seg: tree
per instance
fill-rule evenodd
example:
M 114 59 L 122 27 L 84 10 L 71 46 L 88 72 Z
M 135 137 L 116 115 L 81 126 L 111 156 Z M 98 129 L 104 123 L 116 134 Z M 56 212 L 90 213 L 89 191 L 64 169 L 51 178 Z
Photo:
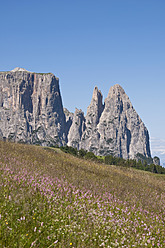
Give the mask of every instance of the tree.
M 81 149 L 78 151 L 78 155 L 81 157 L 84 157 L 86 154 L 88 152 L 83 149 Z
M 87 152 L 85 156 L 86 159 L 95 160 L 97 160 L 97 158 L 94 154 L 93 152 Z
M 107 155 L 107 157 L 106 155 L 104 159 L 105 163 L 105 164 L 114 165 L 116 164 L 116 159 L 111 155 Z

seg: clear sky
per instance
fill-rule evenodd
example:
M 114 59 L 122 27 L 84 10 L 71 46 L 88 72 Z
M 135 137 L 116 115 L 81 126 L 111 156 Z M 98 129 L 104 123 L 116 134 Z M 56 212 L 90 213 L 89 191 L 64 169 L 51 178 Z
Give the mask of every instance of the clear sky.
M 116 83 L 120 84 L 128 95 L 134 107 L 144 122 L 148 129 L 152 140 L 152 155 L 159 155 L 165 163 L 165 133 L 164 129 L 165 123 L 165 13 L 165 0 L 45 0 L 6 0 L 1 2 L 0 9 L 0 71 L 11 70 L 18 66 L 26 69 L 30 71 L 41 72 L 53 72 L 60 80 L 60 85 L 64 106 L 74 113 L 75 107 L 80 108 L 86 113 L 87 107 L 90 103 L 94 86 L 97 86 L 102 91 L 104 98 L 106 98 L 110 87 Z M 161 141 L 161 149 L 158 148 Z

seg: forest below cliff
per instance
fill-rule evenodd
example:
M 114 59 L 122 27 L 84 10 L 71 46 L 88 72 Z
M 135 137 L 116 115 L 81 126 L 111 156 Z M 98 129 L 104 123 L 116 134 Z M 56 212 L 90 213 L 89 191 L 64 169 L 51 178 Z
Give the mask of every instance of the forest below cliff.
M 111 155 L 103 156 L 96 156 L 93 152 L 89 152 L 82 149 L 80 150 L 78 150 L 75 148 L 67 146 L 63 147 L 60 147 L 60 149 L 66 153 L 68 153 L 78 157 L 87 159 L 92 160 L 96 162 L 103 163 L 109 165 L 113 165 L 125 167 L 131 168 L 129 167 L 135 168 L 141 170 L 149 171 L 149 172 L 161 174 L 165 174 L 165 168 L 159 165 L 154 165 L 156 164 L 152 163 L 154 161 L 150 158 L 147 158 L 140 154 L 137 154 L 137 160 L 135 159 L 126 159 L 128 160 L 119 157 L 115 157 Z

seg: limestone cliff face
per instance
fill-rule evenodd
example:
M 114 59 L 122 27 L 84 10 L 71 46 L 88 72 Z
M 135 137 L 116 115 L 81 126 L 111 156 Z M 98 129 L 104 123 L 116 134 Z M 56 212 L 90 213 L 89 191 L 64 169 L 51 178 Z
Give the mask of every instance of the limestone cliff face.
M 97 127 L 99 123 L 100 117 L 103 111 L 104 107 L 104 106 L 102 103 L 102 95 L 100 89 L 99 91 L 97 87 L 95 87 L 93 93 L 92 99 L 90 104 L 87 110 L 87 114 L 85 118 L 85 129 L 82 135 L 80 147 L 83 149 L 92 151 L 93 152 L 96 154 L 98 153 L 99 145 L 100 134 L 98 132 L 98 127 Z
M 128 97 L 121 86 L 117 84 L 110 88 L 110 90 L 103 106 L 102 101 L 102 95 L 100 91 L 96 87 L 94 90 L 92 99 L 91 103 L 88 108 L 87 113 L 84 122 L 84 132 L 80 127 L 82 134 L 76 134 L 75 129 L 71 127 L 69 132 L 68 141 L 68 145 L 74 145 L 70 142 L 74 135 L 74 143 L 78 144 L 76 147 L 80 149 L 81 148 L 91 151 L 98 155 L 107 155 L 111 154 L 115 156 L 126 158 L 135 158 L 137 153 L 139 153 L 146 157 L 150 157 L 152 155 L 150 153 L 149 136 L 147 129 L 137 113 L 133 107 Z M 79 130 L 79 126 L 77 126 L 77 130 Z
M 59 80 L 53 74 L 35 73 L 29 72 L 21 68 L 16 68 L 10 72 L 0 72 L 0 138 L 6 138 L 13 141 L 30 143 L 48 146 L 57 145 L 67 145 L 72 146 L 78 149 L 82 148 L 86 150 L 91 151 L 98 155 L 112 155 L 125 158 L 136 158 L 136 154 L 140 154 L 146 157 L 151 157 L 149 141 L 149 135 L 147 129 L 132 105 L 128 97 L 120 85 L 114 85 L 110 90 L 104 104 L 102 102 L 102 94 L 95 86 L 91 102 L 88 108 L 86 118 L 81 110 L 76 109 L 74 114 L 70 113 L 67 109 L 63 109 L 59 86 Z
M 83 131 L 84 133 L 85 127 L 85 123 L 84 112 L 83 114 L 82 110 L 79 110 L 76 108 L 73 118 L 73 121 L 68 134 L 68 144 L 66 145 L 79 149 L 80 147 L 82 135 Z
M 111 87 L 107 97 L 105 100 L 105 107 L 100 119 L 98 126 L 98 131 L 100 134 L 99 149 L 98 154 L 106 155 L 107 154 L 113 154 L 113 155 L 125 158 L 135 158 L 136 153 L 139 153 L 147 157 L 150 157 L 149 136 L 148 132 L 144 124 L 136 112 L 131 103 L 128 97 L 120 85 L 115 85 Z
M 70 112 L 69 111 L 68 109 L 64 108 L 64 112 L 66 119 L 66 128 L 65 126 L 66 137 L 68 137 L 68 134 L 71 126 L 73 122 L 73 120 L 74 114 Z
M 32 73 L 20 68 L 17 68 L 10 72 L 1 72 L 0 75 L 0 137 L 6 137 L 8 140 L 44 145 L 53 145 L 57 144 L 60 145 L 65 144 L 66 139 L 65 134 L 65 120 L 59 86 L 59 80 L 52 74 L 42 74 Z

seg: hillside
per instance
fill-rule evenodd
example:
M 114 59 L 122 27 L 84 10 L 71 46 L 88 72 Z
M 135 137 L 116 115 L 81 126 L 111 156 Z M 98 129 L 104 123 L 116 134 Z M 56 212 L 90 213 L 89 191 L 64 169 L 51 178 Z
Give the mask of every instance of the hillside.
M 11 143 L 0 141 L 0 182 L 1 186 L 0 203 L 0 217 L 1 221 L 0 242 L 0 247 L 164 247 L 165 185 L 165 176 L 138 170 L 127 168 L 98 164 L 88 160 L 80 159 L 64 153 L 57 149 Z

